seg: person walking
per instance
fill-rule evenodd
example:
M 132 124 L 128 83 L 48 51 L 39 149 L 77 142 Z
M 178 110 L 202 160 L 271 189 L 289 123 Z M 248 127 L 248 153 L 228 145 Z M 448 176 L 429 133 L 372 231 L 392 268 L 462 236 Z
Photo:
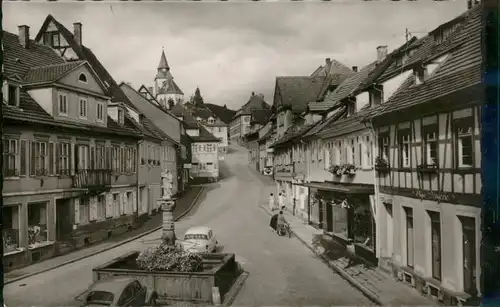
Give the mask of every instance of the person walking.
M 285 198 L 283 194 L 281 193 L 279 193 L 278 198 L 278 202 L 279 208 L 280 208 L 284 207 L 285 203 L 284 205 Z
M 281 236 L 281 231 L 284 226 L 286 222 L 283 211 L 280 211 L 277 218 L 277 225 L 276 230 L 279 236 L 280 234 Z
M 275 207 L 275 198 L 272 192 L 269 197 L 268 203 L 269 207 L 269 209 L 272 213 L 276 208 Z

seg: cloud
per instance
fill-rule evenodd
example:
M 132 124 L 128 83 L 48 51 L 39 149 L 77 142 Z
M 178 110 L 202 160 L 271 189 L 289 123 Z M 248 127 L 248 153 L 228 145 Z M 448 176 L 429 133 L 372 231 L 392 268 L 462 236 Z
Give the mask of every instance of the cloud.
M 47 15 L 51 14 L 71 31 L 73 22 L 80 21 L 83 25 L 83 43 L 92 50 L 118 82 L 127 80 L 137 87 L 143 84 L 152 86 L 163 45 L 175 80 L 188 99 L 198 85 L 206 101 L 237 108 L 247 101 L 251 92 L 263 92 L 268 102 L 272 104 L 275 76 L 298 75 L 309 75 L 329 57 L 338 60 L 348 66 L 364 66 L 375 59 L 375 48 L 379 45 L 388 45 L 390 51 L 405 42 L 405 29 L 415 32 L 426 32 L 465 11 L 466 7 L 465 1 L 453 1 L 435 2 L 422 1 L 376 2 L 281 2 L 271 3 L 257 2 L 247 3 L 229 2 L 223 3 L 109 2 L 47 3 L 3 2 L 4 29 L 16 33 L 18 25 L 27 24 L 31 26 L 31 36 L 35 35 Z

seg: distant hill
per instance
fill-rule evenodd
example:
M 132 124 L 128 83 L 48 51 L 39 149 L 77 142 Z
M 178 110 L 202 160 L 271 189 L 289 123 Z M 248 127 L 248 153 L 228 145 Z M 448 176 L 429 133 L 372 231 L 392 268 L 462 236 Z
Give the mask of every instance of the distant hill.
M 229 109 L 225 106 L 221 106 L 214 104 L 208 103 L 203 104 L 210 109 L 220 120 L 227 124 L 230 124 L 231 119 L 233 118 L 237 111 Z

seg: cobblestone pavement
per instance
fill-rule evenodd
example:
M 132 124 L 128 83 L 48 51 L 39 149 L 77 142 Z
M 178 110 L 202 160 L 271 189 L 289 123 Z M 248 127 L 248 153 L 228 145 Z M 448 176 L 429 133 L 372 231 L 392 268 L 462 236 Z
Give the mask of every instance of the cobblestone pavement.
M 220 246 L 218 251 L 235 253 L 237 260 L 250 275 L 233 303 L 234 306 L 322 306 L 345 305 L 371 305 L 369 300 L 339 276 L 333 272 L 296 238 L 278 237 L 269 227 L 269 217 L 260 207 L 259 202 L 267 197 L 267 191 L 247 166 L 247 151 L 237 150 L 227 156 L 221 168 L 223 179 L 215 184 L 206 185 L 196 212 L 176 223 L 176 231 L 179 237 L 191 226 L 204 225 L 211 227 L 217 236 Z M 65 266 L 9 284 L 4 286 L 4 296 L 7 306 L 31 305 L 69 306 L 77 304 L 73 298 L 84 291 L 92 282 L 92 268 L 127 252 L 142 249 L 150 244 L 157 244 L 162 233 L 159 231 L 116 248 Z

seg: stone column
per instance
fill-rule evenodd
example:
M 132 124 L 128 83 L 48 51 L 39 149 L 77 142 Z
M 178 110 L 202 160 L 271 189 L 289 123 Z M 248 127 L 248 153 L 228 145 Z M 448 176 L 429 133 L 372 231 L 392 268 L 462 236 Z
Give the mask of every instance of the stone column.
M 173 177 L 171 173 L 169 171 L 161 173 L 162 181 L 162 197 L 158 200 L 158 204 L 161 209 L 162 213 L 162 240 L 164 244 L 171 245 L 175 245 L 176 236 L 175 235 L 175 229 L 173 217 L 173 211 L 175 207 L 175 199 L 172 198 L 172 187 Z

